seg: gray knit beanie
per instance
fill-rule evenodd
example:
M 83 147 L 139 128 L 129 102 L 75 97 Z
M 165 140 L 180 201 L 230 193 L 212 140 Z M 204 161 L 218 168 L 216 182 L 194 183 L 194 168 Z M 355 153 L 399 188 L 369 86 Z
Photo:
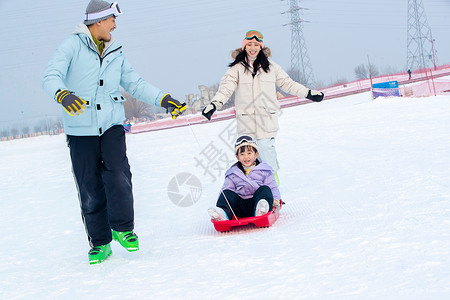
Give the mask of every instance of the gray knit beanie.
M 84 23 L 85 25 L 89 25 L 105 20 L 114 15 L 115 14 L 111 14 L 97 19 L 89 20 L 85 20 L 87 19 L 86 15 L 87 14 L 97 13 L 105 10 L 110 8 L 111 4 L 105 1 L 99 0 L 91 0 L 88 5 L 86 9 L 86 14 L 85 13 Z

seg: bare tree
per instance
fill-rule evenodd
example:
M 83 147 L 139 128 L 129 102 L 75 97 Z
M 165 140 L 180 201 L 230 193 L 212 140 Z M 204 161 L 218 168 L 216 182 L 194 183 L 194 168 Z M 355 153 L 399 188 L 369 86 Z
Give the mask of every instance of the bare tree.
M 58 118 L 55 123 L 55 128 L 58 129 L 63 129 L 63 122 L 62 118 Z
M 42 120 L 38 123 L 40 124 L 38 125 L 41 129 L 41 131 L 47 131 L 48 128 L 49 130 L 49 125 L 47 121 L 48 120 Z
M 345 77 L 340 77 L 342 78 L 338 78 L 332 82 L 331 86 L 343 85 L 349 82 Z
M 382 74 L 387 75 L 394 74 L 402 72 L 402 70 L 406 70 L 404 69 L 398 69 L 397 67 L 389 66 L 391 65 L 384 67 L 382 71 Z
M 35 133 L 43 131 L 42 130 L 42 129 L 41 125 L 35 125 L 34 128 L 33 127 Z
M 9 135 L 9 130 L 2 130 L 0 133 L 1 136 L 4 137 L 8 137 Z
M 304 76 L 299 70 L 290 68 L 290 69 L 287 70 L 287 74 L 289 75 L 291 79 L 299 83 L 304 85 L 306 81 Z
M 145 117 L 147 118 L 151 118 L 150 107 L 150 105 L 146 103 L 137 100 L 130 95 L 124 91 L 121 91 L 122 95 L 128 100 L 124 102 L 125 115 L 127 120 L 130 120 L 134 118 L 141 118 Z
M 377 67 L 375 65 L 371 64 L 370 65 L 370 70 L 369 70 L 371 73 L 372 77 L 376 77 L 380 75 L 380 74 Z
M 372 75 L 372 77 L 376 77 L 380 75 L 376 66 L 372 64 L 370 64 L 370 68 L 364 64 L 361 64 L 356 67 L 355 67 L 354 71 L 356 79 L 366 79 L 370 77 L 370 71 Z
M 368 72 L 365 64 L 361 64 L 356 67 L 355 67 L 354 71 L 356 79 L 365 79 L 369 77 L 368 74 Z
M 320 90 L 321 89 L 326 88 L 327 86 L 327 85 L 324 81 L 319 79 L 320 80 L 316 80 L 315 84 L 315 88 Z

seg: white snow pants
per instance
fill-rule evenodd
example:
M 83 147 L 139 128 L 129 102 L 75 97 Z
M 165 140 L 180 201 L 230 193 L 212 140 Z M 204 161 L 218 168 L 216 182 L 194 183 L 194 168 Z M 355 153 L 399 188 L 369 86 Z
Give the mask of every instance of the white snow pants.
M 275 138 L 268 138 L 266 139 L 257 139 L 257 142 L 259 150 L 259 158 L 271 166 L 275 173 L 279 170 L 279 166 L 277 158 L 277 155 L 275 147 Z

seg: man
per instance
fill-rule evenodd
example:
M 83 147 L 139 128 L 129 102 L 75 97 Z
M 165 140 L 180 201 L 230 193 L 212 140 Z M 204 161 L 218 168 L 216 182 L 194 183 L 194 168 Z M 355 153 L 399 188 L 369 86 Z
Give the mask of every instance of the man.
M 58 47 L 49 62 L 43 77 L 43 88 L 58 103 L 62 105 L 64 126 L 71 158 L 74 177 L 78 191 L 82 215 L 91 248 L 88 254 L 90 264 L 103 262 L 111 253 L 110 243 L 113 238 L 129 251 L 139 250 L 138 236 L 134 233 L 134 215 L 131 174 L 126 153 L 125 134 L 122 124 L 125 119 L 123 103 L 126 99 L 120 94 L 119 85 L 135 98 L 153 105 L 159 105 L 167 109 L 174 119 L 186 109 L 185 105 L 143 80 L 133 69 L 125 57 L 121 46 L 110 34 L 116 27 L 115 19 L 122 13 L 117 2 L 111 4 L 101 0 L 90 0 L 84 15 L 84 22 L 78 25 L 75 32 Z

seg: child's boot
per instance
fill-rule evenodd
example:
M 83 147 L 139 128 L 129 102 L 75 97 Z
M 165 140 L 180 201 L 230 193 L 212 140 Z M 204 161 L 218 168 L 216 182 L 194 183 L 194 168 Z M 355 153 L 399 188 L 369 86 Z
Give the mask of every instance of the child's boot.
M 269 204 L 267 200 L 263 199 L 262 199 L 258 201 L 255 211 L 255 216 L 261 216 L 267 213 L 269 209 Z
M 88 253 L 89 261 L 90 264 L 95 264 L 100 263 L 107 259 L 112 253 L 111 248 L 109 242 L 108 244 L 100 246 L 93 247 Z
M 219 221 L 228 220 L 228 218 L 225 212 L 222 208 L 218 207 L 213 207 L 215 208 L 210 208 L 209 207 L 208 212 L 213 220 L 215 221 Z
M 121 244 L 126 250 L 130 251 L 130 252 L 139 250 L 139 245 L 138 236 L 132 231 L 119 232 L 114 230 L 112 230 L 112 235 L 113 239 Z

